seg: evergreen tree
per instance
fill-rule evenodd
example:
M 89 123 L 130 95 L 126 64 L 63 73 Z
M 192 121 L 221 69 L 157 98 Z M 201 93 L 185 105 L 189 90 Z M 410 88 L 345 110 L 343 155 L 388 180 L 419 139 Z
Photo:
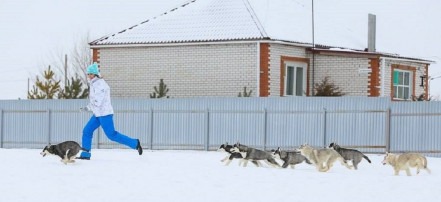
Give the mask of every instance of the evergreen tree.
M 59 98 L 62 99 L 83 99 L 88 97 L 89 93 L 89 88 L 84 88 L 83 90 L 83 83 L 81 78 L 76 74 L 76 77 L 71 77 L 71 79 L 67 81 L 67 85 L 66 85 L 64 90 L 60 90 L 62 91 L 59 93 Z
M 41 82 L 37 75 L 35 85 L 33 86 L 33 90 L 31 90 L 28 94 L 28 99 L 52 99 L 56 98 L 60 90 L 60 80 L 57 81 L 54 77 L 55 73 L 52 71 L 50 66 L 49 65 L 47 71 L 44 71 L 43 79 Z
M 165 95 L 168 93 L 169 89 L 168 89 L 166 84 L 163 81 L 163 79 L 160 79 L 159 88 L 159 90 L 155 85 L 154 87 L 154 91 L 151 95 L 150 93 L 150 98 L 160 98 L 164 97 L 168 98 L 170 97 Z
M 316 92 L 315 96 L 342 96 L 346 94 L 346 93 L 341 92 L 340 88 L 336 86 L 333 82 L 329 81 L 329 77 L 327 75 L 320 83 L 316 83 L 314 86 Z
M 243 89 L 243 93 L 239 92 L 238 97 L 251 97 L 252 91 L 251 89 L 248 93 L 245 86 Z
M 412 101 L 426 101 L 425 98 L 425 96 L 426 98 L 425 93 L 423 93 L 418 96 L 412 96 Z M 431 101 L 432 99 L 432 97 L 429 97 L 427 101 Z

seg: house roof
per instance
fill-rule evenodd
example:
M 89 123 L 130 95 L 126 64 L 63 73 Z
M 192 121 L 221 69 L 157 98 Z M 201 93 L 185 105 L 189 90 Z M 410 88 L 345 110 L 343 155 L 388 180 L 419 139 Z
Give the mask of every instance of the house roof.
M 311 8 L 307 0 L 289 1 L 282 0 L 272 1 L 250 0 L 191 0 L 158 16 L 111 35 L 90 42 L 91 46 L 159 44 L 181 43 L 231 41 L 262 40 L 283 41 L 312 46 L 313 42 Z M 363 54 L 369 54 L 364 49 L 367 45 L 361 42 L 360 38 L 368 38 L 363 34 L 354 32 L 357 28 L 349 28 L 322 20 L 322 23 L 316 21 L 315 44 L 316 48 L 332 50 L 338 48 Z M 376 52 L 376 54 L 392 58 L 401 58 L 419 61 L 427 63 L 433 63 L 433 61 L 409 57 L 403 57 L 396 54 L 381 52 Z M 354 19 L 359 27 L 360 19 Z
M 200 42 L 234 40 L 247 40 L 266 39 L 268 37 L 253 10 L 247 0 L 193 0 L 162 14 L 159 16 L 141 23 L 112 35 L 101 38 L 90 43 L 92 45 L 138 44 L 165 43 Z

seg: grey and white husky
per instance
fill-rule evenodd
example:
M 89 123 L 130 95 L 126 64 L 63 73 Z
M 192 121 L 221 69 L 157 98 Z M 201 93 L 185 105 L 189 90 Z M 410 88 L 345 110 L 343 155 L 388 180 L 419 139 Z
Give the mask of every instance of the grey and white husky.
M 277 149 L 272 152 L 272 155 L 276 158 L 277 158 L 283 161 L 284 163 L 283 162 L 282 168 L 286 168 L 289 164 L 293 170 L 294 169 L 296 164 L 299 164 L 305 161 L 306 163 L 311 164 L 312 164 L 306 157 L 300 154 L 300 152 L 294 151 L 282 151 L 279 146 Z
M 221 152 L 225 152 L 229 154 L 226 157 L 220 161 L 223 162 L 228 161 L 224 164 L 227 166 L 228 166 L 234 158 L 239 159 L 239 167 L 243 161 L 243 158 L 241 154 L 236 152 L 231 151 L 231 150 L 233 147 L 234 146 L 227 144 L 229 143 L 221 144 L 217 151 Z M 259 165 L 257 161 L 252 161 L 252 163 L 259 167 Z
M 301 154 L 307 158 L 310 162 L 314 164 L 319 172 L 325 172 L 329 170 L 333 165 L 336 160 L 340 161 L 342 165 L 349 169 L 353 167 L 348 165 L 345 159 L 336 151 L 332 149 L 327 148 L 323 149 L 315 149 L 307 144 L 305 143 L 300 146 L 298 150 L 299 150 Z
M 40 154 L 44 157 L 48 154 L 55 155 L 59 156 L 64 164 L 70 163 L 74 163 L 75 161 L 73 160 L 76 156 L 80 150 L 89 152 L 89 150 L 82 148 L 77 142 L 73 141 L 67 141 L 54 145 L 48 144 L 50 145 L 45 146 L 41 153 Z
M 332 142 L 329 146 L 328 148 L 331 148 L 338 152 L 346 161 L 352 161 L 352 165 L 353 165 L 355 169 L 358 169 L 357 165 L 361 162 L 362 158 L 366 159 L 369 163 L 371 163 L 370 159 L 362 153 L 360 151 L 353 149 L 348 149 L 340 147 L 336 142 Z
M 268 152 L 260 150 L 243 145 L 239 144 L 241 143 L 235 143 L 232 149 L 233 152 L 240 153 L 244 159 L 245 160 L 244 167 L 246 167 L 249 160 L 253 161 L 263 160 L 269 165 L 273 166 L 280 167 L 276 160 L 272 157 L 271 152 Z M 260 162 L 259 165 L 260 167 Z

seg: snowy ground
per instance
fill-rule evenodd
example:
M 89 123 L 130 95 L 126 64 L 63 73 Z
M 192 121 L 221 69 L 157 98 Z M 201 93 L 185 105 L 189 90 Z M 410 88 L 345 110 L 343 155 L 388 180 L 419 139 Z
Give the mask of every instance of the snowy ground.
M 403 171 L 399 176 L 394 176 L 392 167 L 380 164 L 384 155 L 368 155 L 373 164 L 367 163 L 364 159 L 359 165 L 359 170 L 349 170 L 337 163 L 329 172 L 319 173 L 314 167 L 305 164 L 297 165 L 295 169 L 281 169 L 271 167 L 264 163 L 259 168 L 250 163 L 246 168 L 238 166 L 238 160 L 233 161 L 229 166 L 225 166 L 220 161 L 226 153 L 198 151 L 145 151 L 143 156 L 138 156 L 136 151 L 127 149 L 93 150 L 93 157 L 91 161 L 80 161 L 66 166 L 55 156 L 42 157 L 37 149 L 0 149 L 0 201 L 95 201 L 176 201 L 209 202 L 218 201 L 309 201 L 377 201 L 441 201 L 441 158 L 428 158 L 428 166 L 432 171 L 432 175 L 423 171 L 418 175 L 412 170 L 413 176 L 407 177 Z

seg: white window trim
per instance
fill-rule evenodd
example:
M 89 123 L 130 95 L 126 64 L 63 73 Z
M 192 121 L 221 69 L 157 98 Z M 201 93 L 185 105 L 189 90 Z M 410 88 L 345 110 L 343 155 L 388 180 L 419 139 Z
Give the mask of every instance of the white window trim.
M 409 87 L 409 91 L 408 93 L 409 97 L 408 99 L 400 98 L 394 96 L 395 95 L 395 91 L 394 87 L 397 85 L 393 84 L 392 88 L 394 98 L 393 96 L 393 99 L 396 100 L 412 100 L 412 98 L 414 95 L 412 94 L 413 90 L 413 76 L 413 71 L 400 69 L 394 69 L 394 71 L 402 72 L 405 73 L 409 73 L 409 84 L 408 86 L 404 85 L 399 85 L 397 86 Z M 392 80 L 394 79 L 393 77 Z M 398 93 L 397 94 L 398 96 Z
M 285 60 L 284 69 L 284 89 L 283 96 L 296 96 L 295 94 L 296 84 L 295 77 L 296 79 L 296 70 L 298 67 L 302 67 L 303 69 L 303 83 L 302 96 L 306 96 L 307 84 L 307 63 L 300 62 L 286 61 Z M 294 85 L 293 87 L 294 91 L 293 95 L 287 95 L 287 90 L 288 90 L 287 86 L 288 80 L 287 81 L 288 73 L 288 66 L 292 66 L 295 68 L 294 71 Z

